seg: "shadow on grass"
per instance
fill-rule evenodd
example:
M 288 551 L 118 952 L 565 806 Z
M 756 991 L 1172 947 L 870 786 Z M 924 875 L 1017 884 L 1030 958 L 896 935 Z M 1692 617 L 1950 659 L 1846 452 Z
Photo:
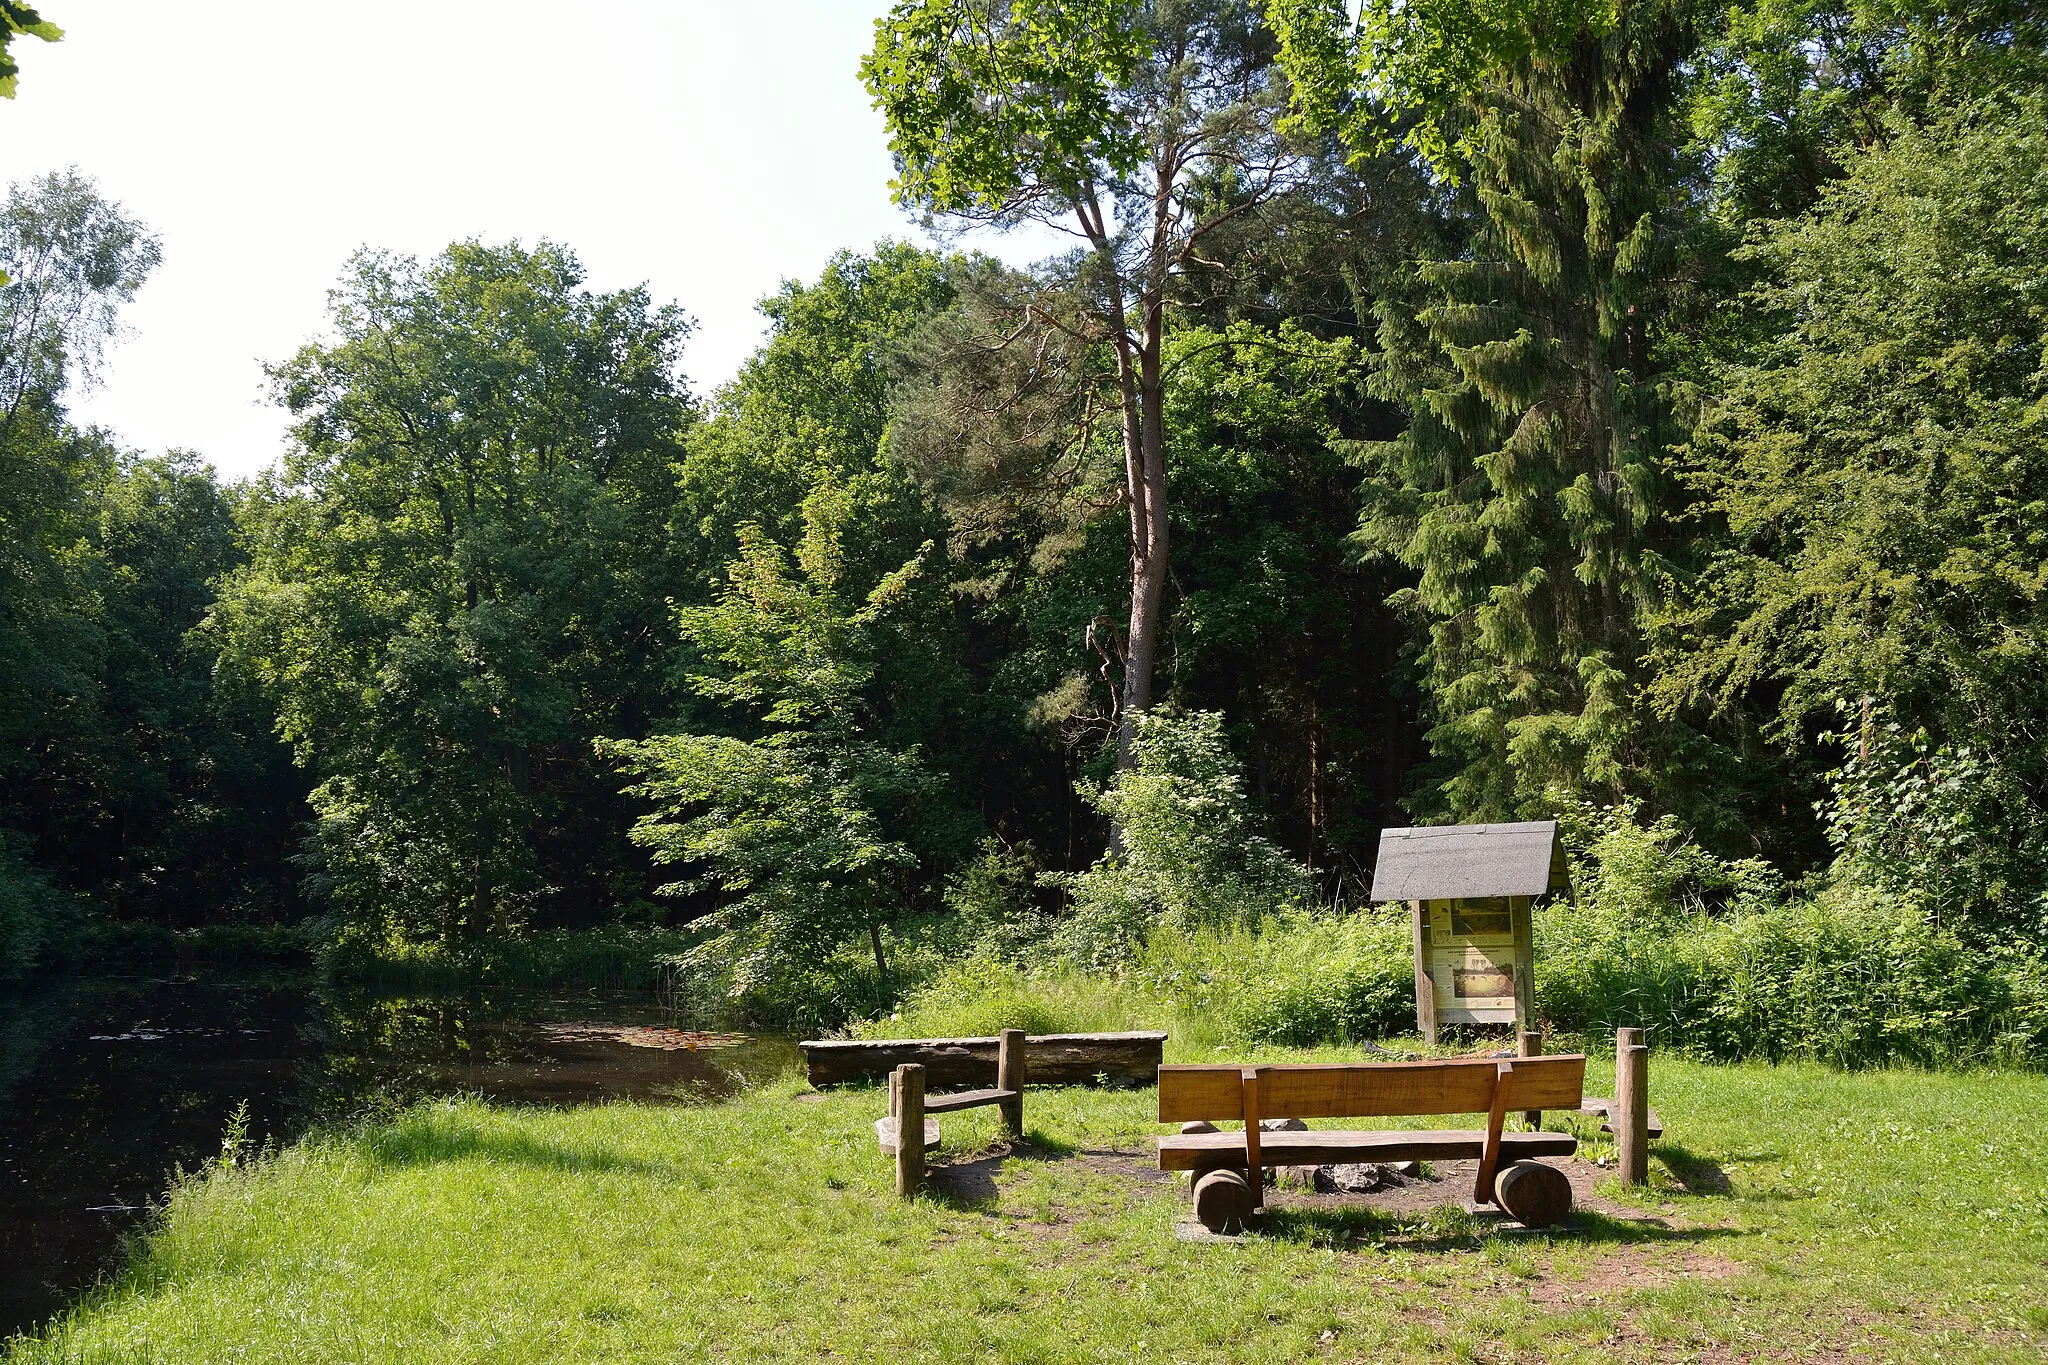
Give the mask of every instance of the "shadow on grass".
M 677 1178 L 677 1170 L 667 1163 L 647 1161 L 597 1149 L 572 1147 L 546 1142 L 515 1132 L 501 1132 L 465 1125 L 413 1121 L 377 1131 L 367 1143 L 368 1156 L 380 1166 L 399 1168 L 474 1159 L 570 1173 L 625 1173 Z
M 1652 1155 L 1661 1159 L 1688 1194 L 1724 1196 L 1732 1194 L 1732 1184 L 1724 1169 L 1717 1161 L 1694 1152 L 1680 1144 L 1662 1140 L 1652 1150 Z
M 927 1174 L 923 1192 L 940 1204 L 959 1212 L 973 1212 L 985 1210 L 995 1204 L 998 1198 L 997 1176 L 1007 1153 L 995 1153 L 931 1168 Z
M 984 1211 L 998 1199 L 997 1177 L 1006 1161 L 1048 1162 L 1068 1159 L 1080 1151 L 1075 1145 L 1048 1136 L 1037 1130 L 1030 1130 L 1022 1140 L 1000 1144 L 969 1158 L 931 1167 L 928 1171 L 924 1191 L 939 1202 L 958 1211 Z
M 1053 1136 L 1034 1128 L 1027 1131 L 1023 1139 L 1014 1146 L 1012 1154 L 1023 1160 L 1045 1161 L 1070 1158 L 1080 1153 L 1081 1149 L 1078 1145 Z
M 1420 1213 L 1403 1213 L 1358 1206 L 1269 1208 L 1260 1221 L 1256 1234 L 1268 1240 L 1297 1242 L 1323 1249 L 1385 1248 L 1421 1252 L 1444 1252 L 1479 1249 L 1488 1237 L 1524 1237 L 1593 1245 L 1686 1245 L 1745 1235 L 1738 1229 L 1710 1227 L 1676 1228 L 1659 1219 L 1622 1219 L 1580 1208 L 1563 1223 L 1546 1229 L 1529 1229 L 1491 1214 L 1474 1214 L 1457 1205 L 1448 1204 Z

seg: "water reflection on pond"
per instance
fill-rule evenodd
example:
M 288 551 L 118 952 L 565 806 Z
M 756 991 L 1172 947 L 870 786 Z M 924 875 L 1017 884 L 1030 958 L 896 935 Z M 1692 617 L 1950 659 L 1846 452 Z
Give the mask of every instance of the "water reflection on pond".
M 436 1095 L 471 1092 L 504 1102 L 564 1105 L 625 1097 L 674 1102 L 712 1098 L 796 1064 L 796 1048 L 785 1038 L 690 1035 L 673 1030 L 651 993 L 585 990 L 393 995 L 336 989 L 306 977 L 238 979 L 65 979 L 0 996 L 0 1338 L 45 1319 L 110 1264 L 122 1234 L 133 1228 L 179 1166 L 192 1170 L 217 1155 L 230 1113 L 246 1102 L 251 1143 L 285 1143 L 310 1128 Z

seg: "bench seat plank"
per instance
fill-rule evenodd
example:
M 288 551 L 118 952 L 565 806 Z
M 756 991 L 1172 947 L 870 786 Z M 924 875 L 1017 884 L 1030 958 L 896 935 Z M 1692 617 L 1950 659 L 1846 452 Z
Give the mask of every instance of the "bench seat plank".
M 1399 1130 L 1377 1131 L 1313 1130 L 1261 1133 L 1262 1164 L 1268 1167 L 1418 1160 L 1478 1159 L 1485 1149 L 1486 1133 L 1480 1130 Z M 1241 1131 L 1158 1137 L 1160 1170 L 1241 1169 L 1245 1166 L 1245 1137 Z M 1501 1135 L 1501 1165 L 1527 1158 L 1571 1156 L 1577 1150 L 1577 1140 L 1570 1133 L 1516 1132 Z
M 1587 1097 L 1580 1103 L 1579 1112 L 1598 1116 L 1603 1119 L 1600 1131 L 1611 1132 L 1613 1099 L 1601 1097 Z M 1647 1136 L 1651 1141 L 1661 1138 L 1663 1131 L 1661 1120 L 1653 1111 L 1647 1111 Z
M 893 1156 L 897 1151 L 897 1119 L 890 1115 L 874 1121 L 879 1148 L 883 1154 Z M 926 1118 L 923 1125 L 925 1151 L 933 1151 L 941 1144 L 940 1126 L 935 1119 Z
M 1021 1092 L 1013 1089 L 990 1088 L 926 1095 L 925 1100 L 926 1114 L 938 1114 L 997 1104 L 1019 1098 Z

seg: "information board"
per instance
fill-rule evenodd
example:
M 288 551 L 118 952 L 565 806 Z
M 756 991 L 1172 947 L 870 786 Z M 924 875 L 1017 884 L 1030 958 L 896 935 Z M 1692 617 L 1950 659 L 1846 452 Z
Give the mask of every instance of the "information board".
M 1493 897 L 1434 900 L 1425 903 L 1427 972 L 1432 991 L 1435 1023 L 1509 1023 L 1521 1016 L 1519 978 L 1526 960 L 1519 948 L 1526 934 L 1519 921 L 1527 916 L 1527 898 Z

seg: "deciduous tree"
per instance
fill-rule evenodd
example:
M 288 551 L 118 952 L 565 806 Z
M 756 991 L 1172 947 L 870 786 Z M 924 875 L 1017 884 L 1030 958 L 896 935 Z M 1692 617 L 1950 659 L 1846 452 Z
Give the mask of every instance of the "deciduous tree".
M 878 658 L 887 651 L 892 616 L 913 615 L 934 586 L 921 580 L 931 545 L 869 587 L 849 579 L 842 543 L 859 506 L 847 489 L 827 483 L 805 500 L 805 534 L 794 564 L 759 527 L 744 527 L 727 582 L 711 604 L 679 611 L 679 629 L 698 662 L 688 681 L 724 726 L 599 745 L 635 779 L 628 792 L 654 806 L 635 826 L 633 838 L 688 875 L 662 889 L 671 894 L 710 893 L 713 905 L 694 922 L 704 936 L 694 960 L 728 974 L 736 994 L 760 990 L 787 974 L 815 969 L 851 938 L 866 939 L 879 978 L 889 977 L 884 932 L 921 898 L 913 878 L 933 852 L 959 852 L 972 842 L 969 828 L 916 748 L 895 748 L 882 739 Z
M 688 322 L 638 289 L 593 293 L 566 250 L 458 243 L 429 263 L 369 252 L 358 257 L 332 296 L 332 340 L 312 344 L 274 371 L 277 396 L 295 417 L 293 450 L 249 504 L 254 562 L 231 583 L 215 619 L 233 657 L 274 696 L 281 731 L 319 780 L 313 794 L 323 879 L 347 921 L 370 937 L 435 943 L 515 928 L 544 913 L 603 910 L 620 897 L 617 841 L 627 818 L 589 746 L 595 735 L 641 732 L 663 693 L 665 600 L 678 589 L 665 543 L 678 443 L 694 412 L 675 365 Z
M 1121 438 L 1120 498 L 1128 514 L 1130 557 L 1128 625 L 1116 647 L 1120 764 L 1130 764 L 1134 716 L 1152 703 L 1169 561 L 1168 485 L 1162 352 L 1172 289 L 1218 226 L 1256 211 L 1294 184 L 1299 152 L 1274 131 L 1285 98 L 1276 80 L 1272 39 L 1244 0 L 903 0 L 878 22 L 876 43 L 860 70 L 890 129 L 898 201 L 959 223 L 1054 225 L 1080 239 L 1076 251 L 1045 266 L 1010 318 L 974 343 L 1041 355 L 1065 351 L 1063 383 L 1080 388 L 1063 410 L 1081 426 L 1064 444 L 1086 444 L 1093 418 L 1107 416 Z

